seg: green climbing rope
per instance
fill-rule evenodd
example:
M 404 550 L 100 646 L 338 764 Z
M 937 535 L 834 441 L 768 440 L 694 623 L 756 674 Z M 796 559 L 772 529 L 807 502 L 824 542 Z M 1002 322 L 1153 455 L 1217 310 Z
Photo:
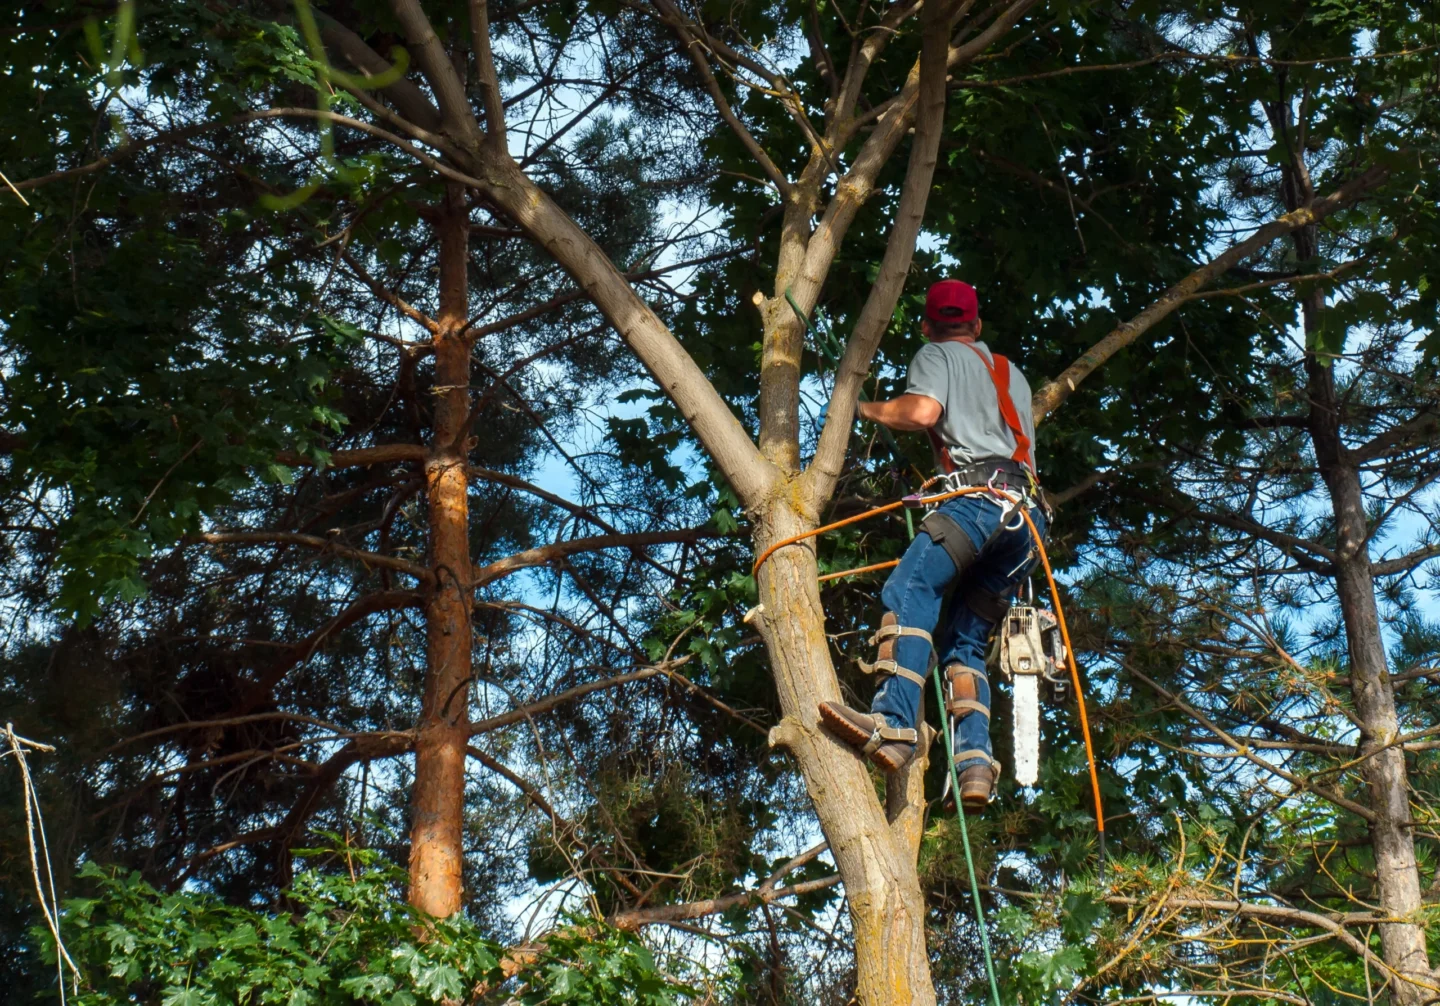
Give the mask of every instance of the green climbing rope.
M 938 662 L 933 669 L 933 679 L 940 711 L 952 791 L 955 797 L 957 816 L 960 826 L 977 927 L 979 931 L 993 1006 L 1001 1006 L 993 961 L 968 833 L 966 816 L 960 796 L 958 776 L 954 760 L 953 742 L 948 714 L 945 707 L 945 696 Z
M 932 678 L 934 682 L 943 733 L 952 793 L 955 797 L 956 811 L 960 826 L 968 877 L 973 899 L 974 913 L 981 940 L 986 970 L 991 996 L 992 1006 L 1001 1006 L 994 966 L 968 831 L 966 816 L 960 796 L 959 780 L 954 757 L 952 732 L 938 660 L 932 669 Z M 910 522 L 910 510 L 906 508 L 908 534 L 912 540 L 916 536 Z

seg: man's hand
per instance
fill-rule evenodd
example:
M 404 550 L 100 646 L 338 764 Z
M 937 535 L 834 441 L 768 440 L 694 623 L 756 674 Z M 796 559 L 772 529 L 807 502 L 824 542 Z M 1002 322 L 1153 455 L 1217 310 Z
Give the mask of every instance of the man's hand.
M 896 399 L 880 402 L 860 402 L 856 411 L 861 418 L 881 423 L 891 429 L 903 431 L 915 431 L 929 429 L 939 421 L 943 414 L 943 409 L 939 402 L 926 396 L 915 394 L 906 394 Z

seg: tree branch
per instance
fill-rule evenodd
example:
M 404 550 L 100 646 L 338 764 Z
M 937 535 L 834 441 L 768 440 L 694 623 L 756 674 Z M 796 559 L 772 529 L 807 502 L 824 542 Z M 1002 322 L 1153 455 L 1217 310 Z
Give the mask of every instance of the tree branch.
M 742 425 L 700 367 L 594 241 L 508 158 L 489 173 L 491 180 L 475 185 L 579 283 L 680 412 L 743 502 L 752 506 L 765 498 L 778 475 L 774 467 L 762 457 Z
M 475 478 L 516 489 L 534 496 L 564 510 L 574 516 L 596 525 L 609 535 L 617 535 L 621 533 L 612 525 L 601 518 L 586 507 L 547 491 L 525 480 L 510 474 L 473 466 L 467 468 L 468 473 Z
M 1140 502 L 1169 509 L 1179 515 L 1239 531 L 1271 543 L 1304 568 L 1321 575 L 1333 575 L 1333 564 L 1337 556 L 1332 550 L 1314 541 L 1275 530 L 1261 523 L 1241 516 L 1202 509 L 1197 501 L 1187 498 L 1178 499 L 1168 495 L 1157 495 L 1146 492 L 1130 491 L 1125 494 Z M 1311 556 L 1319 556 L 1323 563 Z
M 360 36 L 323 11 L 315 11 L 315 16 L 323 42 L 367 77 L 381 76 L 393 70 L 391 64 L 372 49 Z M 381 91 L 390 99 L 401 116 L 429 132 L 441 127 L 440 113 L 420 88 L 411 80 L 401 78 Z
M 1167 897 L 1160 908 L 1196 909 L 1229 913 L 1243 917 L 1305 925 L 1321 929 L 1384 973 L 1405 980 L 1359 939 L 1346 930 L 1343 923 L 1319 914 L 1281 905 L 1266 905 L 1231 900 L 1182 897 Z M 1108 904 L 1127 906 L 1149 905 L 1144 899 L 1119 896 L 1109 896 L 1104 899 Z M 1353 925 L 1371 925 L 1385 920 L 1368 915 L 1348 921 Z
M 337 732 L 343 732 L 343 727 L 311 716 L 280 711 L 275 711 L 203 720 L 187 721 L 157 728 L 124 738 L 104 750 L 101 754 L 108 755 L 124 747 L 159 737 L 194 730 L 212 730 L 225 727 L 246 725 L 252 723 L 279 720 L 297 722 Z
M 267 669 L 249 687 L 239 705 L 239 711 L 244 713 L 268 699 L 272 690 L 291 669 L 307 660 L 328 638 L 375 613 L 423 606 L 423 594 L 411 591 L 384 591 L 368 594 L 356 600 L 304 640 L 292 645 L 273 661 Z
M 789 201 L 794 196 L 794 186 L 764 150 L 734 112 L 726 98 L 701 48 L 701 42 L 690 32 L 682 13 L 668 0 L 655 0 L 663 19 L 676 35 L 683 49 L 701 77 L 719 114 L 779 192 L 782 201 Z
M 276 456 L 277 463 L 298 467 L 322 467 L 327 470 L 424 461 L 429 454 L 423 445 L 406 443 L 377 445 L 372 447 L 334 451 L 329 453 L 329 459 L 322 465 L 313 458 L 293 451 L 279 452 Z
M 812 893 L 839 885 L 841 878 L 838 873 L 828 876 L 798 883 L 782 888 L 770 886 L 713 899 L 621 911 L 610 916 L 607 921 L 617 929 L 634 930 L 646 925 L 682 922 L 722 913 L 738 908 L 770 903 L 779 899 Z
M 469 735 L 473 737 L 499 729 L 549 711 L 558 706 L 599 691 L 665 674 L 668 669 L 681 666 L 689 660 L 689 655 L 663 664 L 648 666 L 626 674 L 589 682 L 539 700 L 535 702 L 483 720 L 476 721 L 469 726 Z
M 912 262 L 915 243 L 922 224 L 935 169 L 945 113 L 945 82 L 951 2 L 926 4 L 922 17 L 922 42 L 914 139 L 895 219 L 879 269 L 837 369 L 831 413 L 823 429 L 807 477 L 814 498 L 827 501 L 842 470 L 850 439 L 856 400 L 881 339 L 892 318 Z
M 478 589 L 522 569 L 544 565 L 573 554 L 612 548 L 635 548 L 650 545 L 691 542 L 706 538 L 721 537 L 719 532 L 703 528 L 693 528 L 673 531 L 645 532 L 626 534 L 611 534 L 566 540 L 527 550 L 493 562 L 476 571 L 473 584 Z
M 328 791 L 349 767 L 359 762 L 393 757 L 410 751 L 414 745 L 414 735 L 409 732 L 389 731 L 354 738 L 321 765 L 301 796 L 275 831 L 275 837 L 286 845 L 296 840 Z
M 92 174 L 154 146 L 183 142 L 205 133 L 237 125 L 283 117 L 285 110 L 257 110 L 214 121 L 179 128 L 159 133 L 153 136 L 124 143 L 113 151 L 81 166 L 59 171 L 46 175 L 14 182 L 14 187 L 21 191 L 39 187 L 52 182 Z
M 477 64 L 477 72 L 486 122 L 486 135 L 488 142 L 498 150 L 505 150 L 505 128 L 504 107 L 490 43 L 490 33 L 487 0 L 469 0 L 469 7 L 473 48 Z
M 1435 544 L 1418 549 L 1398 558 L 1371 564 L 1371 576 L 1387 576 L 1406 572 L 1427 561 L 1440 555 L 1440 544 Z
M 437 99 L 444 131 L 454 140 L 471 149 L 479 146 L 484 137 L 471 111 L 461 79 L 427 17 L 417 0 L 390 0 L 390 5 L 414 51 L 416 60 Z
M 1249 238 L 1235 244 L 1173 286 L 1132 319 L 1114 329 L 1053 380 L 1041 387 L 1032 400 L 1036 422 L 1040 421 L 1062 403 L 1082 381 L 1117 353 L 1132 343 L 1209 283 L 1275 239 L 1318 222 L 1381 184 L 1390 174 L 1388 167 L 1372 166 L 1328 196 L 1292 211 L 1263 226 Z
M 406 317 L 418 324 L 433 336 L 439 335 L 440 331 L 439 323 L 408 303 L 396 293 L 374 279 L 359 261 L 346 249 L 342 247 L 340 253 L 342 258 L 374 295 Z
M 1217 725 L 1202 713 L 1130 665 L 1128 661 L 1120 660 L 1121 665 L 1132 675 L 1140 680 L 1209 730 L 1227 746 L 1260 768 L 1285 780 L 1295 787 L 1298 792 L 1312 792 L 1332 803 L 1355 814 L 1370 823 L 1374 823 L 1376 816 L 1373 811 L 1335 792 L 1316 785 L 1260 757 Z
M 1440 422 L 1440 414 L 1430 407 L 1406 422 L 1398 424 L 1349 453 L 1356 463 L 1362 463 L 1380 456 L 1392 448 L 1403 444 L 1410 439 L 1422 436 L 1432 436 Z
M 405 573 L 427 583 L 432 579 L 432 572 L 425 567 L 405 560 L 342 545 L 329 538 L 289 532 L 255 531 L 204 532 L 186 537 L 185 541 L 215 545 L 233 544 L 238 545 L 294 545 L 313 549 L 360 562 L 366 565 L 386 568 Z

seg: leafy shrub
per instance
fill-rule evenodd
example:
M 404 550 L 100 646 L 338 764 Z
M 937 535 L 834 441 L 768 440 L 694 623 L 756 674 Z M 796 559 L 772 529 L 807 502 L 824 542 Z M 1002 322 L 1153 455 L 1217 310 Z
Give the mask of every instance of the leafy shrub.
M 546 937 L 540 956 L 507 981 L 500 965 L 505 951 L 461 915 L 445 920 L 426 919 L 397 897 L 404 874 L 371 850 L 343 850 L 352 869 L 340 875 L 311 870 L 300 873 L 289 893 L 289 913 L 229 905 L 210 895 L 194 892 L 160 893 L 135 874 L 112 874 L 90 863 L 79 874 L 95 883 L 96 896 L 68 901 L 61 925 L 66 947 L 84 975 L 73 1002 L 81 1006 L 114 1006 L 121 1003 L 160 1006 L 319 1006 L 448 1004 L 506 1002 L 563 1006 L 674 1006 L 696 993 L 663 973 L 638 937 L 580 917 Z M 48 933 L 36 933 L 52 966 L 56 951 Z

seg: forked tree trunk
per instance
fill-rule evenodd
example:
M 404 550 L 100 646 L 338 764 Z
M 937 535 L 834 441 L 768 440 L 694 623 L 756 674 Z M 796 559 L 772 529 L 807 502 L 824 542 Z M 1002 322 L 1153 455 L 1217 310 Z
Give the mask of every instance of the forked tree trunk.
M 465 336 L 468 302 L 468 216 L 461 187 L 450 184 L 439 216 L 440 332 L 435 338 L 435 409 L 426 476 L 433 589 L 426 602 L 427 662 L 420 721 L 417 729 L 415 775 L 411 804 L 410 902 L 433 916 L 448 917 L 460 908 L 463 895 L 463 816 L 472 648 L 466 427 L 470 405 L 469 349 Z
M 825 632 L 813 549 L 809 542 L 780 549 L 762 566 L 757 584 L 764 610 L 754 621 L 767 646 L 784 718 L 771 732 L 771 745 L 784 745 L 796 759 L 844 884 L 854 930 L 858 1002 L 864 1006 L 930 1006 L 937 1001 L 930 975 L 925 930 L 925 905 L 915 859 L 919 829 L 912 815 L 897 812 L 893 829 L 877 798 L 870 771 L 854 750 L 831 737 L 819 726 L 818 707 L 820 701 L 841 699 Z M 756 550 L 815 526 L 814 516 L 801 516 L 784 500 L 777 500 L 757 521 Z M 901 772 L 895 783 L 902 787 L 907 780 Z
M 795 755 L 842 877 L 854 924 L 859 1003 L 865 1006 L 934 1005 L 925 936 L 925 903 L 915 864 L 923 815 L 898 797 L 892 803 L 893 828 L 877 798 L 869 771 L 855 753 L 820 730 L 818 702 L 841 698 L 827 647 L 812 548 L 804 546 L 778 552 L 759 575 L 759 590 L 767 611 L 757 625 L 768 647 L 784 717 L 771 738 Z M 800 331 L 787 303 L 766 325 L 760 451 L 699 367 L 598 246 L 497 147 L 472 146 L 466 166 L 486 198 L 572 275 L 669 396 L 756 521 L 756 548 L 814 527 L 819 499 L 831 493 L 848 437 L 830 432 L 832 464 L 812 483 L 799 474 L 798 405 Z M 932 178 L 943 119 L 951 5 L 925 5 L 924 70 L 912 73 L 920 91 L 921 120 L 878 290 L 866 302 L 870 333 L 849 351 L 845 380 L 858 387 L 904 283 Z M 815 274 L 791 277 L 813 297 L 823 280 L 836 247 L 874 180 L 874 172 L 849 187 L 848 202 L 833 214 L 815 251 L 782 258 L 778 274 L 785 277 L 813 257 Z M 1028 0 L 1013 6 L 970 43 L 976 53 L 1031 6 Z M 883 121 L 894 146 L 899 143 L 911 113 L 903 103 Z M 920 778 L 913 770 L 895 784 L 913 794 L 920 793 Z M 809 234 L 811 206 L 793 232 Z M 851 404 L 842 402 L 840 424 L 848 427 Z M 877 148 L 868 155 L 882 160 L 890 154 Z M 780 305 L 789 280 L 776 289 Z M 826 161 L 816 161 L 815 169 L 823 177 Z
M 1423 904 L 1414 842 L 1404 750 L 1390 745 L 1401 732 L 1382 634 L 1367 538 L 1369 527 L 1359 475 L 1341 440 L 1340 402 L 1335 392 L 1333 365 L 1309 352 L 1306 362 L 1311 406 L 1310 429 L 1317 462 L 1330 494 L 1337 532 L 1335 576 L 1351 666 L 1350 673 L 1355 709 L 1361 728 L 1362 773 L 1370 792 L 1369 805 L 1375 816 L 1370 826 L 1379 904 L 1387 917 L 1415 919 Z M 1436 978 L 1429 965 L 1425 930 L 1417 921 L 1379 925 L 1384 960 L 1397 973 L 1416 982 L 1392 981 L 1394 1002 L 1409 1006 L 1431 999 Z M 1306 331 L 1314 331 L 1319 294 L 1305 305 Z

